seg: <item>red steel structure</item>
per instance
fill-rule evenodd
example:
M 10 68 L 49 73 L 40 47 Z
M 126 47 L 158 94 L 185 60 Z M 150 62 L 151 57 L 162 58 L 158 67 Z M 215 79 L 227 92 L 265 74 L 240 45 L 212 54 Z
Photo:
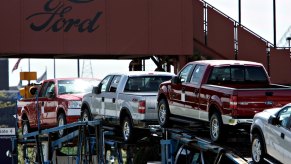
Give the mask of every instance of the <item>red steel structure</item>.
M 233 59 L 248 60 L 263 63 L 271 76 L 273 83 L 291 84 L 291 76 L 287 76 L 291 70 L 290 51 L 286 48 L 278 49 L 272 44 L 202 0 L 124 0 L 120 1 L 112 0 L 28 0 L 24 1 L 14 0 L 0 2 L 0 57 L 58 58 L 83 58 L 112 59 L 146 57 L 156 56 L 172 63 L 178 70 L 190 60 L 193 60 L 193 54 L 197 54 L 210 57 L 214 59 Z
M 123 0 L 121 1 L 111 0 L 29 0 L 25 1 L 11 0 L 12 1 L 0 2 L 0 17 L 1 23 L 0 32 L 0 41 L 1 45 L 0 50 L 2 56 L 10 54 L 17 54 L 17 56 L 36 57 L 76 57 L 87 56 L 98 59 L 100 55 L 106 58 L 111 58 L 115 55 L 147 55 L 151 54 L 160 55 L 192 55 L 192 12 L 191 8 L 192 2 L 188 0 L 186 1 L 174 0 L 170 2 L 163 0 Z

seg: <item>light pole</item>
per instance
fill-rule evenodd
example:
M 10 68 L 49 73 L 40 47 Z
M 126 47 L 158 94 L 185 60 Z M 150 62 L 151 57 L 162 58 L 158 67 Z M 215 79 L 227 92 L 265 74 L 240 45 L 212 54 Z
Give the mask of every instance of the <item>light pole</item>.
M 238 21 L 240 25 L 241 23 L 241 0 L 238 0 Z
M 277 47 L 276 42 L 276 0 L 273 0 L 273 28 L 274 32 L 273 30 L 274 36 L 274 48 L 276 48 Z

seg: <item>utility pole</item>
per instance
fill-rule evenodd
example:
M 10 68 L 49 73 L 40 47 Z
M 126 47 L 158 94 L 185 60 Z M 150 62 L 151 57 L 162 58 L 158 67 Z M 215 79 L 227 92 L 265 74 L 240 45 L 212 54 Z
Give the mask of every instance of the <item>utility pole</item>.
M 241 23 L 241 0 L 238 0 L 238 20 L 240 26 Z
M 276 48 L 277 47 L 276 42 L 276 0 L 273 0 L 273 28 L 274 32 L 273 30 L 274 36 L 274 48 Z
M 77 61 L 77 77 L 80 78 L 80 62 L 78 58 Z

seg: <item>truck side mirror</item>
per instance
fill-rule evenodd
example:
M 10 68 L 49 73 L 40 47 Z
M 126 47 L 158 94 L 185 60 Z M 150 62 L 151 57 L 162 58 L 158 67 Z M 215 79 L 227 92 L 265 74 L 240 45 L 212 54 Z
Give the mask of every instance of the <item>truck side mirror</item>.
M 117 88 L 115 86 L 111 86 L 109 90 L 109 92 L 116 92 Z
M 55 93 L 53 92 L 49 92 L 48 94 L 48 98 L 55 98 Z
M 99 94 L 100 92 L 99 87 L 95 86 L 94 86 L 92 90 L 92 93 L 95 94 Z
M 174 84 L 181 84 L 181 80 L 178 76 L 174 76 L 171 80 L 171 83 Z
M 274 125 L 278 125 L 279 123 L 279 119 L 273 115 L 269 117 L 268 122 L 269 124 Z
M 29 93 L 32 95 L 35 95 L 37 91 L 38 88 L 36 87 L 32 87 L 29 89 Z

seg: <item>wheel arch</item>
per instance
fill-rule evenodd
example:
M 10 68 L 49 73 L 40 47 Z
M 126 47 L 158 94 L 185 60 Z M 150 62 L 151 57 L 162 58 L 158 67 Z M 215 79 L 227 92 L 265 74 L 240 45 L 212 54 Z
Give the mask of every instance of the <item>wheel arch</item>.
M 26 111 L 25 109 L 21 111 L 21 114 L 19 118 L 22 120 L 19 120 L 19 122 L 20 123 L 17 125 L 21 127 L 23 123 L 22 123 L 24 119 L 25 121 L 25 119 L 29 121 L 30 120 L 29 117 L 29 112 L 28 114 L 27 109 Z
M 26 116 L 27 119 L 29 119 L 29 115 L 28 111 L 29 111 L 27 107 L 26 106 L 21 109 L 21 114 L 20 118 L 22 119 Z
M 88 102 L 83 102 L 81 106 L 81 112 L 83 112 L 85 108 L 89 110 L 90 114 L 91 113 L 90 106 Z
M 88 102 L 83 102 L 81 106 L 80 117 L 81 119 L 83 117 L 83 113 L 85 109 L 87 109 L 89 117 L 89 120 L 93 120 L 94 118 L 93 119 L 93 114 L 91 112 L 90 106 Z
M 208 113 L 208 120 L 210 121 L 212 114 L 217 113 L 221 116 L 221 112 L 220 109 L 217 104 L 213 103 L 212 102 L 209 106 Z
M 92 115 L 89 103 L 87 102 L 83 102 L 81 106 L 81 112 L 80 110 L 82 116 L 83 111 L 86 109 L 88 110 L 90 117 L 92 117 Z
M 163 99 L 167 100 L 167 98 L 165 94 L 163 93 L 162 93 L 158 96 L 157 101 L 158 102 Z
M 63 113 L 65 117 L 66 122 L 67 120 L 66 113 L 64 109 L 65 108 L 60 107 L 59 109 L 58 107 L 57 113 L 56 117 L 57 115 L 56 120 L 58 123 L 58 118 L 61 113 Z
M 119 116 L 120 120 L 119 118 L 119 123 L 121 124 L 124 117 L 127 116 L 131 119 L 129 120 L 132 120 L 132 117 L 128 108 L 123 107 L 120 112 Z
M 23 112 L 21 118 L 23 120 L 26 118 L 28 121 L 28 114 L 25 112 Z
M 263 142 L 264 149 L 265 153 L 267 153 L 267 149 L 265 139 L 264 134 L 262 130 L 258 125 L 254 125 L 251 131 L 251 134 L 253 138 L 254 135 L 258 135 L 262 138 Z M 251 137 L 251 141 L 252 139 Z

